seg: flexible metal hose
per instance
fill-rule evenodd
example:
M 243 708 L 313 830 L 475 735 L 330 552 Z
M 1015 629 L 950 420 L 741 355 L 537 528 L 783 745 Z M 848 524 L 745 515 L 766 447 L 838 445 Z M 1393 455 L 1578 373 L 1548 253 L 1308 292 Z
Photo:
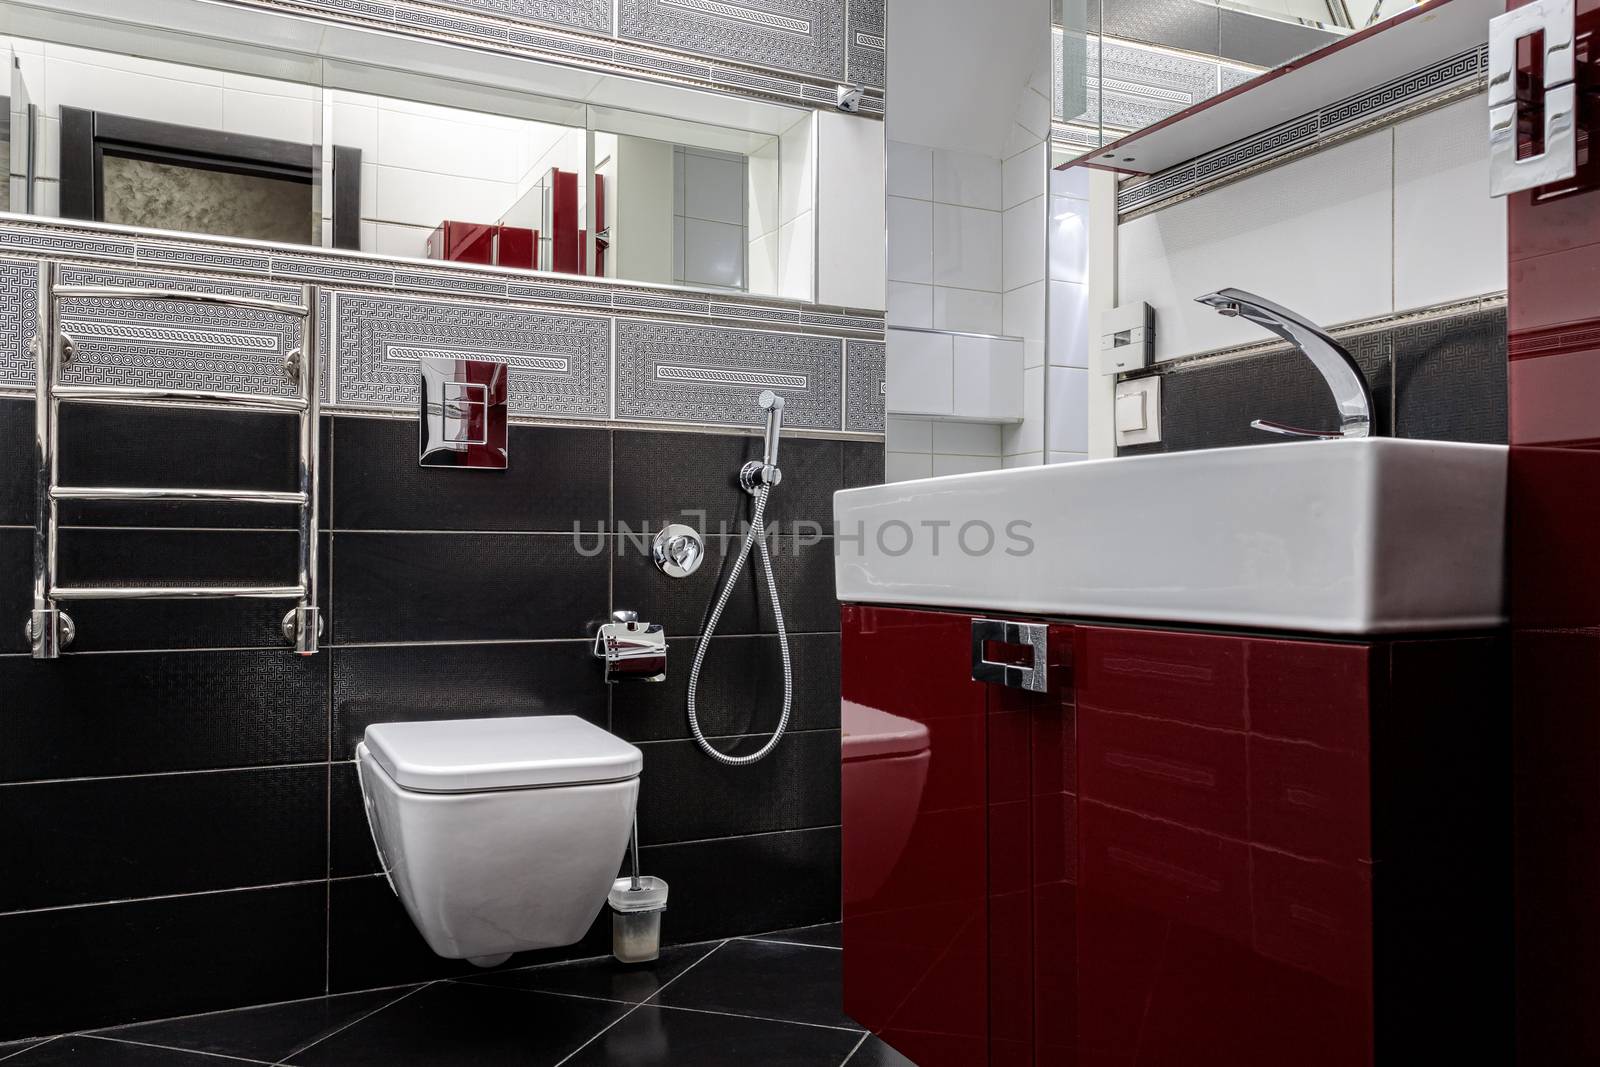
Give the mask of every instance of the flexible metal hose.
M 731 570 L 709 617 L 705 631 L 698 645 L 689 677 L 687 703 L 689 723 L 694 739 L 709 756 L 725 765 L 738 766 L 752 764 L 764 758 L 775 748 L 786 729 L 791 710 L 793 685 L 790 652 L 786 629 L 765 534 L 764 516 L 771 485 L 762 485 L 756 489 L 752 520 Z M 742 756 L 732 756 L 713 747 L 702 732 L 697 716 L 697 687 L 703 663 L 721 616 L 732 595 L 746 559 L 750 553 L 753 541 L 760 558 L 775 618 L 781 656 L 783 680 L 783 703 L 779 722 L 769 740 L 757 752 Z

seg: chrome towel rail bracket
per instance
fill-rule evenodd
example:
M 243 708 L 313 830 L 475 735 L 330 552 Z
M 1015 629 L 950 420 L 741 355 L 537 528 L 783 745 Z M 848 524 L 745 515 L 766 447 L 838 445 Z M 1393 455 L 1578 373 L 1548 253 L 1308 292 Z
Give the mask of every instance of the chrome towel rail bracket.
M 59 264 L 48 260 L 39 266 L 37 318 L 38 331 L 29 348 L 35 359 L 35 518 L 33 548 L 33 606 L 23 628 L 34 659 L 56 659 L 76 636 L 76 623 L 59 605 L 62 600 L 277 599 L 297 601 L 281 622 L 283 634 L 299 655 L 316 654 L 323 625 L 317 604 L 320 413 L 318 290 L 314 285 L 302 285 L 300 304 L 163 289 L 60 285 Z M 298 511 L 298 572 L 292 585 L 64 586 L 58 583 L 58 507 L 60 500 L 137 501 L 180 501 L 294 505 Z M 286 354 L 282 370 L 298 391 L 292 398 L 188 390 L 62 385 L 59 374 L 78 354 L 73 340 L 61 329 L 60 302 L 69 299 L 107 299 L 137 301 L 172 301 L 247 308 L 298 317 L 301 343 Z M 59 483 L 59 421 L 62 402 L 139 406 L 154 403 L 206 403 L 236 410 L 297 416 L 299 425 L 295 491 L 65 486 Z

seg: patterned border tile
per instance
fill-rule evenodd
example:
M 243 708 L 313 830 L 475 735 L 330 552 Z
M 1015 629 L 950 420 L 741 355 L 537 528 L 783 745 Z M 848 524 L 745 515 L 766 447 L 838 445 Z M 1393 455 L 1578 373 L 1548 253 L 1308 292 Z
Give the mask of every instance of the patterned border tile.
M 1405 112 L 1443 94 L 1468 90 L 1483 80 L 1487 64 L 1487 46 L 1480 46 L 1421 68 L 1163 171 L 1138 184 L 1126 185 L 1117 193 L 1118 216 L 1154 210 L 1175 198 L 1271 162 L 1338 139 L 1384 117 Z
M 836 0 L 618 0 L 618 37 L 637 40 L 689 52 L 709 54 L 760 66 L 842 80 L 845 72 L 844 5 Z
M 416 359 L 421 355 L 497 359 L 514 370 L 510 380 L 510 411 L 516 415 L 605 418 L 609 407 L 610 327 L 605 319 L 474 303 L 339 293 L 335 302 L 335 345 L 339 402 L 370 407 L 407 409 L 416 403 Z
M 886 86 L 886 23 L 885 12 L 886 0 L 850 0 L 847 51 L 847 75 L 850 82 L 881 89 Z
M 616 325 L 616 418 L 756 426 L 760 420 L 753 399 L 763 389 L 773 389 L 786 396 L 785 423 L 798 429 L 841 430 L 841 339 L 799 334 L 617 319 Z
M 552 23 L 592 32 L 609 34 L 612 27 L 612 6 L 609 0 L 430 0 L 434 5 L 484 12 L 489 14 L 532 21 Z
M 881 433 L 885 431 L 886 412 L 885 347 L 883 342 L 848 340 L 845 345 L 846 357 L 846 388 L 845 392 L 844 429 L 850 431 Z

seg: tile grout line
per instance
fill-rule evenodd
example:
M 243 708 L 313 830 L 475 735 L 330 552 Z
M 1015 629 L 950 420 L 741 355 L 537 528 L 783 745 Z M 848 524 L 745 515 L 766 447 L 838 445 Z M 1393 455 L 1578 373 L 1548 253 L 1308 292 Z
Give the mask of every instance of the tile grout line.
M 413 995 L 437 983 L 428 982 L 414 986 L 392 999 L 311 1042 L 294 1049 L 278 1060 L 278 1064 L 286 1064 L 291 1057 L 297 1056 L 358 1024 L 367 1020 Z
M 857 1043 L 841 1062 L 841 1067 L 847 1067 L 866 1042 L 868 1038 L 873 1035 L 868 1031 L 863 1033 L 860 1039 Z
M 30 1039 L 21 1039 L 21 1046 L 9 1052 L 0 1055 L 0 1062 L 9 1060 L 24 1053 L 38 1048 L 50 1042 L 58 1039 L 58 1036 Z
M 245 1063 L 267 1067 L 272 1067 L 271 1062 L 267 1061 L 199 1050 L 187 1049 L 130 1039 L 107 1037 L 92 1033 L 79 1033 L 71 1036 L 110 1043 L 157 1049 L 237 1063 Z
M 590 1038 L 557 1063 L 554 1067 L 562 1067 L 574 1058 L 586 1048 L 597 1041 L 607 1032 L 621 1023 L 669 987 L 726 945 L 727 941 L 723 940 L 659 988 L 646 1000 L 633 1004 L 629 1009 L 609 1024 L 598 1031 Z

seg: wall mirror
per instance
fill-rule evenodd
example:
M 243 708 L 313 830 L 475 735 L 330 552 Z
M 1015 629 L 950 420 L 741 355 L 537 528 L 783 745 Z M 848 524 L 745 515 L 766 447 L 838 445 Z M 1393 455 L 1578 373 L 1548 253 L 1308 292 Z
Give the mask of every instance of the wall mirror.
M 1248 81 L 1266 71 L 1414 8 L 1427 0 L 1052 0 L 1055 90 L 1054 117 L 1058 132 L 1054 161 L 1059 164 L 1089 148 L 1121 138 Z
M 12 143 L 8 212 L 351 251 L 811 300 L 814 295 L 811 212 L 814 118 L 812 111 L 431 42 L 320 24 L 273 12 L 218 8 L 198 0 L 6 0 L 0 3 L 0 27 L 11 68 L 10 133 L 27 126 L 29 151 Z

